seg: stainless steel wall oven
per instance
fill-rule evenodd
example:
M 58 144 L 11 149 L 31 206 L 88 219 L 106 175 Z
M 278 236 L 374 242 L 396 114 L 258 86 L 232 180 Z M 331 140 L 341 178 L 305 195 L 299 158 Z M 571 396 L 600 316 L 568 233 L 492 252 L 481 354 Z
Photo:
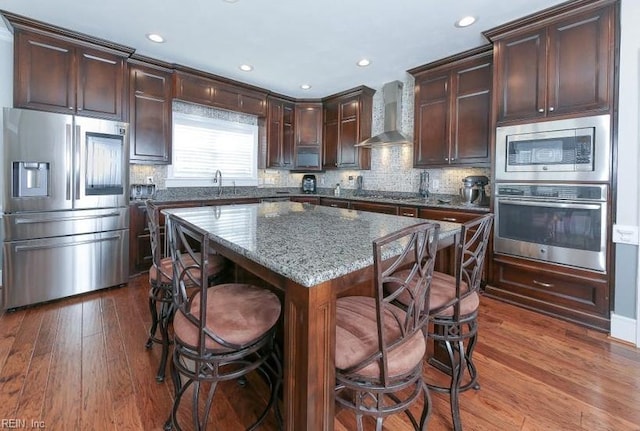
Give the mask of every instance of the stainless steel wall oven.
M 494 204 L 495 217 L 494 238 L 494 252 L 499 253 L 586 269 L 606 273 L 607 231 L 607 212 L 608 186 L 603 184 L 597 185 L 533 183 L 501 183 L 496 185 L 496 192 Z

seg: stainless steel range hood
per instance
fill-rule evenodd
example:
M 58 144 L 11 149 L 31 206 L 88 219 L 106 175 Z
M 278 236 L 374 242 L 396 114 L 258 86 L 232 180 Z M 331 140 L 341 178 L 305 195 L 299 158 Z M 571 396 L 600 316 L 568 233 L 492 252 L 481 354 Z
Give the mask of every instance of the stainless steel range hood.
M 374 147 L 412 144 L 400 131 L 402 100 L 402 92 L 403 84 L 399 81 L 394 81 L 388 83 L 383 86 L 384 119 L 384 132 L 355 145 L 357 147 L 371 148 Z

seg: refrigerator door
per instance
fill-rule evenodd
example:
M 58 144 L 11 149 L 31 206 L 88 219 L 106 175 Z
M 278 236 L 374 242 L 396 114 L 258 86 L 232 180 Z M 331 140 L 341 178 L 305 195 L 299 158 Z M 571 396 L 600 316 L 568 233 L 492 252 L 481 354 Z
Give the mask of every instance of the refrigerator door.
M 121 122 L 82 117 L 76 117 L 74 129 L 75 134 L 74 157 L 74 208 L 99 208 L 122 207 L 127 206 L 129 201 L 128 160 L 129 153 L 128 124 Z
M 128 271 L 126 267 L 128 260 L 128 230 L 117 231 L 20 241 L 4 242 L 4 307 L 8 309 L 66 297 L 102 288 L 127 283 Z
M 73 117 L 68 115 L 10 108 L 3 108 L 4 138 L 2 145 L 2 169 L 0 189 L 2 193 L 2 212 L 9 213 L 32 211 L 46 211 L 71 209 L 73 204 L 72 197 L 72 168 L 71 151 L 73 139 Z

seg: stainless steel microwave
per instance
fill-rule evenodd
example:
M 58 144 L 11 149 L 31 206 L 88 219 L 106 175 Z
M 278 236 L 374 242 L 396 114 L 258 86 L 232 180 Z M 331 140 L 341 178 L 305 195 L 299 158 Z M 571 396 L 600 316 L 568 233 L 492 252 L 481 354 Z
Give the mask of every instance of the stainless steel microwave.
M 530 181 L 541 180 L 564 181 L 609 181 L 611 156 L 610 115 L 602 115 L 498 127 L 496 131 L 496 180 L 519 180 Z

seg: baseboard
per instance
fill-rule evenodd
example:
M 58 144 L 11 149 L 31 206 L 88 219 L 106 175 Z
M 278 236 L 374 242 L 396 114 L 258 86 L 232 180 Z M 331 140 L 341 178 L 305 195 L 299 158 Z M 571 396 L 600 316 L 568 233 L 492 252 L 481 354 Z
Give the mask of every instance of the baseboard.
M 636 335 L 636 330 L 637 326 L 636 321 L 637 320 L 622 316 L 611 313 L 611 328 L 610 333 L 611 337 L 636 345 L 637 340 Z

